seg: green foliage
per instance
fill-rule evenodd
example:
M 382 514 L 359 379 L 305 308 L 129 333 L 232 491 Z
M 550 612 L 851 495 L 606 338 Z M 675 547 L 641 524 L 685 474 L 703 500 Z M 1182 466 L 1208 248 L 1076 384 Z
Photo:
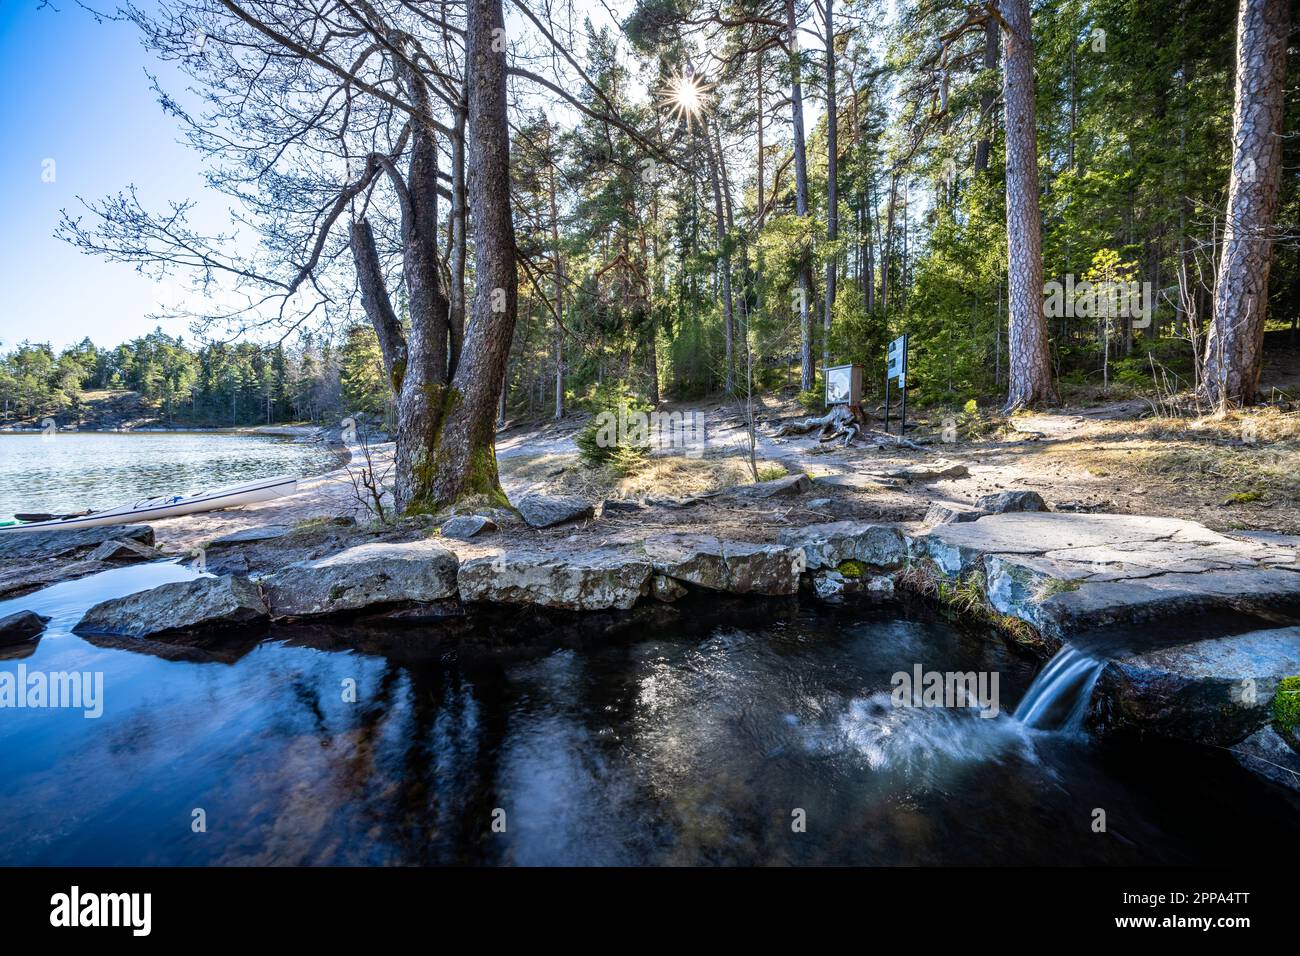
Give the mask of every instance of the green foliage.
M 645 440 L 650 436 L 637 434 L 635 421 L 650 410 L 650 406 L 638 400 L 620 382 L 598 386 L 586 404 L 593 414 L 576 438 L 581 460 L 589 467 L 609 466 L 620 473 L 627 473 L 644 459 L 646 453 Z
M 1293 733 L 1300 722 L 1300 676 L 1288 676 L 1279 681 L 1272 703 L 1273 718 L 1280 730 L 1287 734 Z
M 392 393 L 387 381 L 378 340 L 373 328 L 368 325 L 356 324 L 346 328 L 344 342 L 340 352 L 341 365 L 340 376 L 343 395 L 350 412 L 382 413 L 386 408 Z

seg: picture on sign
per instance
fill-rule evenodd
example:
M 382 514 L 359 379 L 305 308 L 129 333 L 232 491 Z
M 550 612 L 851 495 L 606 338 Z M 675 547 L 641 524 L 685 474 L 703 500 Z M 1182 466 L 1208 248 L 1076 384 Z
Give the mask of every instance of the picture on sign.
M 847 404 L 854 405 L 859 403 L 861 395 L 861 366 L 851 365 L 845 365 L 825 369 L 825 380 L 826 384 L 825 401 L 827 405 Z

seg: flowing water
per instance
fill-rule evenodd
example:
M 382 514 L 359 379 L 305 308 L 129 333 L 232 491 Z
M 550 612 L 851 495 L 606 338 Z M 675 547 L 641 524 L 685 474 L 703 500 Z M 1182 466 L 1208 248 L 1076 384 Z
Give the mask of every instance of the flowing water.
M 1067 644 L 1063 646 L 1038 675 L 1017 707 L 1014 717 L 1028 728 L 1077 732 L 1080 728 L 1087 711 L 1092 691 L 1105 665 L 1105 660 L 1092 657 Z
M 54 618 L 40 643 L 0 661 L 0 677 L 75 671 L 102 675 L 101 717 L 76 709 L 0 708 L 0 861 L 11 864 L 1117 864 L 1240 861 L 1300 841 L 1297 802 L 1244 772 L 1222 751 L 1161 743 L 1125 744 L 1033 729 L 1009 713 L 1032 683 L 1037 666 L 995 641 L 891 603 L 800 604 L 794 601 L 691 601 L 634 615 L 543 616 L 523 610 L 409 626 L 325 624 L 165 643 L 77 637 L 69 631 L 89 602 L 194 573 L 174 564 L 120 569 L 0 604 L 0 615 L 28 606 Z M 922 669 L 996 674 L 1000 709 L 987 719 L 971 708 L 894 706 L 895 679 Z M 1108 832 L 1091 831 L 1096 807 L 1107 809 Z
M 182 433 L 60 433 L 51 435 L 0 433 L 0 518 L 17 512 L 68 513 L 109 507 L 163 494 L 184 494 L 286 473 L 301 477 L 323 473 L 338 464 L 339 453 L 323 445 L 276 436 L 204 432 Z

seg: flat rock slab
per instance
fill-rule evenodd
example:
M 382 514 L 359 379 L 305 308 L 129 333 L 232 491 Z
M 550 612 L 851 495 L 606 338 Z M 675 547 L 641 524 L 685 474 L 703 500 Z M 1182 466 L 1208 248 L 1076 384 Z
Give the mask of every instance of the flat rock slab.
M 1104 675 L 1117 722 L 1185 739 L 1226 746 L 1238 742 L 1262 727 L 1271 718 L 1271 704 L 1279 680 L 1300 673 L 1300 627 L 1289 627 L 1203 640 L 1111 660 Z
M 897 568 L 906 561 L 908 554 L 907 543 L 901 531 L 895 526 L 853 521 L 840 521 L 817 524 L 781 532 L 778 538 L 780 544 L 799 549 L 804 553 L 807 569 L 834 568 L 850 560 L 880 568 Z
M 218 549 L 273 541 L 290 535 L 294 530 L 291 526 L 275 525 L 268 525 L 242 529 L 216 538 L 208 542 L 204 547 L 208 549 Z
M 267 577 L 261 582 L 272 614 L 275 618 L 315 616 L 399 603 L 427 603 L 450 597 L 456 593 L 458 560 L 452 552 L 433 540 L 401 543 L 372 543 L 355 546 L 323 558 L 295 563 Z
M 782 497 L 799 495 L 811 489 L 813 481 L 805 474 L 800 473 L 785 476 L 777 479 L 736 486 L 724 492 L 727 496 L 764 499 L 775 497 Z
M 0 533 L 0 561 L 43 559 L 67 556 L 90 550 L 109 540 L 116 539 L 133 541 L 151 547 L 154 542 L 154 532 L 151 526 L 118 524 L 76 529 Z
M 581 498 L 572 496 L 528 495 L 521 499 L 517 505 L 519 513 L 530 526 L 536 528 L 545 528 L 571 521 L 594 518 L 594 505 Z
M 938 460 L 933 462 L 908 465 L 886 472 L 886 476 L 907 481 L 930 481 L 963 478 L 969 476 L 969 470 L 964 464 L 945 460 Z
M 797 592 L 800 576 L 806 567 L 803 549 L 787 546 L 724 541 L 712 536 L 695 534 L 666 534 L 645 539 L 644 550 L 658 574 L 713 590 L 742 594 L 790 595 Z
M 629 549 L 596 549 L 561 553 L 517 551 L 470 559 L 461 564 L 457 578 L 461 599 L 467 602 L 491 602 L 534 605 L 575 610 L 629 609 L 641 597 L 649 593 L 652 565 L 646 557 Z
M 28 643 L 38 638 L 43 632 L 50 618 L 28 610 L 23 610 L 0 618 L 0 646 L 9 646 Z
M 258 586 L 242 578 L 227 575 L 166 584 L 137 593 L 99 603 L 90 608 L 73 630 L 77 633 L 148 637 L 212 628 L 247 626 L 265 621 L 269 616 Z

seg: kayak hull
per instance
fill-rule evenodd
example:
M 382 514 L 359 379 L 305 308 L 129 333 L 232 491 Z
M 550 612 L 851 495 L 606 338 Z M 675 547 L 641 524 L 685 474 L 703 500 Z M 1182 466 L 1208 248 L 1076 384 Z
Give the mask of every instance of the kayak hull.
M 186 496 L 170 496 L 144 500 L 136 503 L 81 516 L 0 527 L 0 535 L 26 532 L 77 529 L 104 525 L 136 523 L 234 507 L 265 501 L 293 493 L 296 489 L 297 478 L 281 476 Z

